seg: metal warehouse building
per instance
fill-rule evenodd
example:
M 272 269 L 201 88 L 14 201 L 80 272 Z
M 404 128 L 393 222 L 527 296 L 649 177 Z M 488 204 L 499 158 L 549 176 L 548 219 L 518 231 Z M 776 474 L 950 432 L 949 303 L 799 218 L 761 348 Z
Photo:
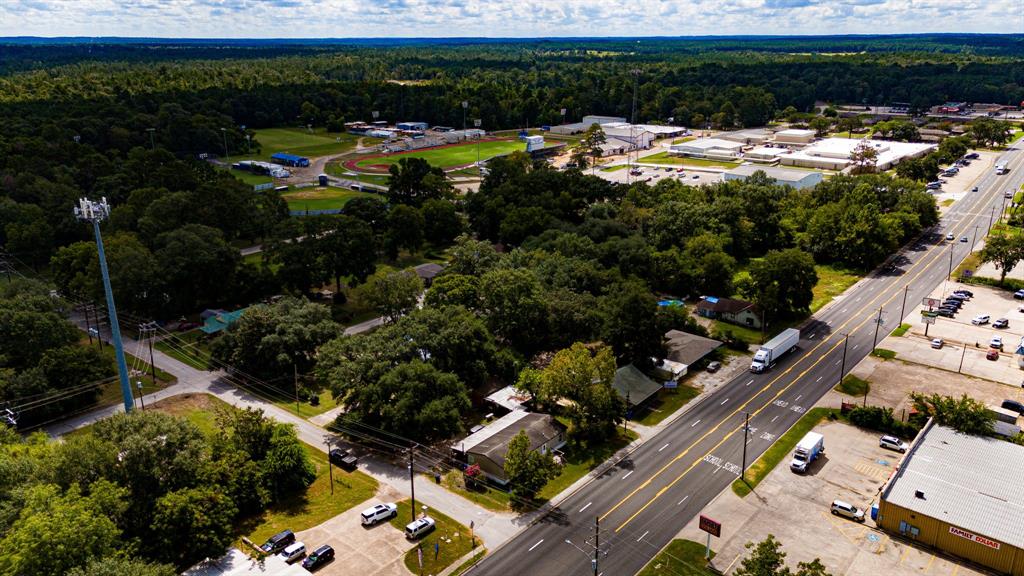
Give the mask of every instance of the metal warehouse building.
M 949 428 L 928 423 L 882 491 L 876 522 L 881 528 L 1005 574 L 1024 576 L 1024 447 L 992 438 L 965 435 Z

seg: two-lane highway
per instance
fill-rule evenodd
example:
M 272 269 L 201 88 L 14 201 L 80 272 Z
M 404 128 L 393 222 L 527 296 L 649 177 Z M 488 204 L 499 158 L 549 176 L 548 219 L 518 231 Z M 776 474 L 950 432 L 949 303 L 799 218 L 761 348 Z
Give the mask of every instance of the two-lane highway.
M 1017 189 L 1024 180 L 1024 155 L 1013 147 L 999 157 L 1012 171 L 1000 177 L 991 170 L 976 182 L 980 192 L 970 193 L 951 207 L 938 227 L 906 248 L 893 260 L 896 266 L 863 279 L 801 327 L 802 339 L 798 349 L 765 374 L 742 374 L 706 398 L 620 462 L 560 503 L 559 507 L 523 531 L 468 572 L 474 576 L 557 575 L 593 574 L 592 556 L 597 522 L 600 542 L 598 573 L 609 576 L 633 575 L 741 472 L 744 442 L 743 423 L 749 413 L 746 453 L 748 466 L 838 382 L 842 368 L 847 372 L 872 350 L 877 333 L 878 341 L 901 323 L 901 311 L 910 314 L 970 251 L 973 245 L 957 241 L 962 236 L 981 238 L 1004 203 L 1004 191 Z M 955 236 L 954 242 L 943 241 L 947 232 Z

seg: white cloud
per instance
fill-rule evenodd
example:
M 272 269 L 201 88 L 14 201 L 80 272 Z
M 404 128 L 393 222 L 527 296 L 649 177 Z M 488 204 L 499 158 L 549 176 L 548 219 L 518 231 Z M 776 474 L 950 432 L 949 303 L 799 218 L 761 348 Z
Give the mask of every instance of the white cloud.
M 938 32 L 1008 33 L 1021 31 L 1020 0 L 732 0 L 726 3 L 715 0 L 574 0 L 7 0 L 0 2 L 0 36 L 133 36 L 215 38 L 417 37 L 657 36 L 767 34 L 838 34 Z

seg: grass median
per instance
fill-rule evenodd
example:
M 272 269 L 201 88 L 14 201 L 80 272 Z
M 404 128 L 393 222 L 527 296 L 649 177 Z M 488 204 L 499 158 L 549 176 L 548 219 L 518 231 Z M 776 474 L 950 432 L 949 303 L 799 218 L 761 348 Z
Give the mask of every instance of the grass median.
M 746 481 L 737 478 L 732 484 L 732 491 L 741 497 L 745 497 L 789 454 L 804 435 L 818 425 L 822 420 L 838 413 L 836 409 L 818 407 L 811 409 L 784 434 L 748 468 L 745 475 Z

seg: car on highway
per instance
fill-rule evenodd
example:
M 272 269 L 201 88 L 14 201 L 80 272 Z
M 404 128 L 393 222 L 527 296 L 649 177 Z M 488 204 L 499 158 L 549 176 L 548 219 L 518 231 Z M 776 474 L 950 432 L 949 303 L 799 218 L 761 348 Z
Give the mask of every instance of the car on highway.
M 974 317 L 970 322 L 974 325 L 982 325 L 990 323 L 990 315 L 982 314 L 983 315 L 978 315 Z
M 1017 290 L 1012 296 L 1016 299 L 1024 299 L 1024 289 L 1020 289 L 1022 290 Z
M 997 361 L 999 358 L 999 350 L 994 348 L 990 348 L 986 354 L 986 360 Z
M 397 505 L 392 503 L 385 503 L 383 504 L 377 504 L 365 510 L 361 514 L 361 524 L 365 526 L 372 526 L 377 523 L 397 516 Z
M 312 571 L 330 562 L 335 556 L 335 550 L 329 545 L 322 545 L 315 550 L 306 557 L 301 564 L 302 568 Z
M 1001 336 L 995 336 L 990 339 L 989 346 L 994 349 L 1003 350 L 1003 342 Z
M 858 522 L 864 522 L 864 511 L 850 504 L 840 500 L 834 500 L 831 505 L 831 513 L 834 515 L 845 517 Z
M 674 170 L 670 167 L 667 167 L 663 169 L 665 170 L 663 171 L 667 172 L 671 172 Z
M 999 318 L 993 322 L 992 327 L 999 329 L 1003 329 L 1008 327 L 1008 318 Z
M 946 236 L 946 240 L 949 241 L 951 241 L 955 239 L 955 238 L 954 234 L 950 233 L 949 232 Z
M 1004 198 L 1006 198 L 1008 199 L 1013 197 L 1013 192 L 1011 191 L 1006 191 L 1004 194 Z
M 931 347 L 934 349 L 941 349 L 944 345 L 944 340 L 941 338 L 935 338 L 931 340 Z
M 971 192 L 978 192 L 979 188 L 977 186 L 973 186 L 975 187 L 972 187 Z
M 879 441 L 879 447 L 885 448 L 897 451 L 901 453 L 905 453 L 909 446 L 894 436 L 888 435 L 883 435 Z
M 962 243 L 966 243 L 968 242 L 968 238 L 967 236 L 963 236 L 960 238 L 960 242 Z

